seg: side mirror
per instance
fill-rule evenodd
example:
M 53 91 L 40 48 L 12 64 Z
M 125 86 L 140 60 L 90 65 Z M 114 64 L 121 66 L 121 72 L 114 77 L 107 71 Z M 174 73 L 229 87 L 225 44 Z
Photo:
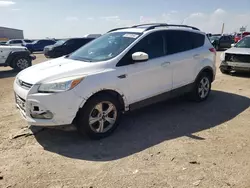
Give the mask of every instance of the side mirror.
M 136 52 L 132 54 L 132 58 L 134 60 L 132 61 L 139 62 L 147 61 L 149 58 L 148 54 L 143 52 Z
M 236 44 L 231 44 L 231 47 L 234 47 L 235 45 Z

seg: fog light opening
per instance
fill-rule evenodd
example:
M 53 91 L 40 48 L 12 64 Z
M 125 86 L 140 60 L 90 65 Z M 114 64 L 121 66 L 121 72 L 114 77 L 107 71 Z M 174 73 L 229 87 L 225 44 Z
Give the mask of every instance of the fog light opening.
M 39 114 L 38 113 L 34 113 L 30 114 L 32 118 L 39 119 L 52 119 L 53 117 L 53 113 L 49 111 L 44 112 Z

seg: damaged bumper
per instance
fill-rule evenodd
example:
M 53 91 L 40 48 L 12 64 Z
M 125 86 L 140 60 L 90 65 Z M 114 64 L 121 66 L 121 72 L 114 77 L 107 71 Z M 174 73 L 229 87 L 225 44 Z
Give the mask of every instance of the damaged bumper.
M 76 96 L 74 92 L 70 91 L 61 93 L 37 93 L 37 86 L 35 85 L 29 90 L 27 90 L 15 83 L 14 85 L 15 99 L 16 105 L 20 112 L 22 116 L 27 122 L 29 125 L 44 126 L 52 126 L 63 125 L 72 123 L 79 109 L 79 105 L 82 103 L 82 98 Z

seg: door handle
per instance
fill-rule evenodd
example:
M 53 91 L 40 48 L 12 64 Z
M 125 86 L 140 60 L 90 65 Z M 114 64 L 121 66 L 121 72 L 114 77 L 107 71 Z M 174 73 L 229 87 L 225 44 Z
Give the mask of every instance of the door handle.
M 166 67 L 166 66 L 170 65 L 170 62 L 165 62 L 161 64 L 162 67 Z
M 122 75 L 117 76 L 118 78 L 123 79 L 127 77 L 127 75 L 126 74 L 122 74 Z

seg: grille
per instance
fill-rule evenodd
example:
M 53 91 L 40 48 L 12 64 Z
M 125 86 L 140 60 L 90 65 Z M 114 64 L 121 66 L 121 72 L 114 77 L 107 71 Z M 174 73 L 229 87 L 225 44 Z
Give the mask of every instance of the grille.
M 230 54 L 226 53 L 225 58 L 226 61 L 235 62 L 250 63 L 250 55 L 236 54 Z

